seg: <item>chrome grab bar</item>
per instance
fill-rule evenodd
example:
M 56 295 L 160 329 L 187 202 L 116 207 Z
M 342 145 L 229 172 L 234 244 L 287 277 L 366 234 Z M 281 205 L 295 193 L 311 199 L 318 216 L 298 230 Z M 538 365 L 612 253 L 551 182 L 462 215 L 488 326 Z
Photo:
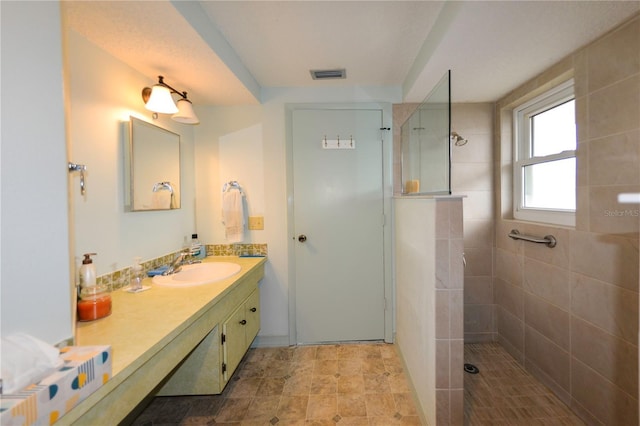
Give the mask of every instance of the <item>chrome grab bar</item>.
M 542 238 L 523 234 L 520 234 L 518 230 L 514 229 L 507 235 L 511 238 L 515 240 L 523 240 L 536 243 L 544 244 L 551 248 L 555 247 L 557 243 L 556 238 L 552 235 L 546 235 Z

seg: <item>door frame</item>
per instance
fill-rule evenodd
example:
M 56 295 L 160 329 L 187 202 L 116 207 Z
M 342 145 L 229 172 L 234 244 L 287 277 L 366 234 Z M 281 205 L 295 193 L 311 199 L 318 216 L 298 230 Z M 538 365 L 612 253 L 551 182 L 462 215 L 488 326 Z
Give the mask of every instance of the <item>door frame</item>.
M 392 104 L 385 102 L 370 102 L 366 103 L 294 103 L 285 105 L 286 148 L 287 234 L 288 279 L 289 319 L 289 345 L 297 345 L 296 308 L 296 281 L 294 212 L 293 173 L 293 111 L 302 109 L 311 110 L 378 110 L 382 112 L 382 127 L 390 130 L 379 130 L 383 141 L 382 151 L 383 207 L 384 218 L 383 235 L 383 244 L 384 296 L 385 301 L 384 318 L 384 341 L 391 344 L 394 340 L 395 324 L 395 289 L 393 284 L 392 239 L 392 229 L 393 225 L 392 210 L 393 183 L 392 179 L 393 143 L 392 120 Z

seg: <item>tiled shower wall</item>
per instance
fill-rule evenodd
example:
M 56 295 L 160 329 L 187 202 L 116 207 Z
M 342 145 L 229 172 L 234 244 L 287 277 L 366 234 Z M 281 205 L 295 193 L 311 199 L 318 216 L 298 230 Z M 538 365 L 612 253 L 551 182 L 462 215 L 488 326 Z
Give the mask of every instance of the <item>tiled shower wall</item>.
M 464 400 L 463 377 L 464 350 L 463 331 L 463 278 L 462 255 L 463 248 L 462 199 L 453 197 L 431 198 L 415 196 L 394 198 L 396 267 L 395 271 L 397 304 L 396 327 L 396 341 L 413 385 L 418 404 L 428 424 L 447 425 L 461 425 L 463 421 L 463 404 Z
M 463 195 L 464 250 L 466 262 L 464 281 L 464 342 L 470 343 L 496 340 L 495 332 L 493 287 L 494 214 L 493 207 L 494 194 L 493 187 L 493 123 L 494 104 L 490 103 L 452 104 L 452 129 L 469 141 L 463 146 L 452 146 L 452 191 L 454 195 Z
M 617 203 L 617 193 L 640 191 L 640 15 L 571 55 L 500 100 L 497 106 L 496 129 L 496 185 L 497 197 L 495 302 L 498 337 L 503 346 L 590 424 L 638 425 L 638 310 L 639 258 L 638 253 L 639 205 Z M 578 139 L 577 160 L 577 205 L 575 229 L 531 224 L 512 220 L 511 210 L 511 109 L 523 101 L 572 75 L 575 80 Z M 524 233 L 540 236 L 551 234 L 558 239 L 556 248 L 508 239 L 507 234 L 513 227 Z
M 467 343 L 496 340 L 493 295 L 494 208 L 493 173 L 493 143 L 494 103 L 452 104 L 452 129 L 468 140 L 466 146 L 452 146 L 452 191 L 454 195 L 463 195 L 464 250 L 466 261 L 464 284 L 464 338 Z M 401 142 L 400 128 L 404 122 L 419 105 L 418 104 L 398 104 L 393 106 L 394 134 L 394 194 L 399 195 L 402 189 L 401 176 Z

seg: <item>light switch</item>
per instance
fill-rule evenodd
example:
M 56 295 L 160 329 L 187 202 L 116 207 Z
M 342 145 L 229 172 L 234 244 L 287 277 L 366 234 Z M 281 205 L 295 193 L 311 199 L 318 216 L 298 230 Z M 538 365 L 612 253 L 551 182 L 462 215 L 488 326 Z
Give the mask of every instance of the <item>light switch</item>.
M 248 219 L 248 226 L 249 230 L 264 230 L 264 220 L 263 216 L 249 216 Z

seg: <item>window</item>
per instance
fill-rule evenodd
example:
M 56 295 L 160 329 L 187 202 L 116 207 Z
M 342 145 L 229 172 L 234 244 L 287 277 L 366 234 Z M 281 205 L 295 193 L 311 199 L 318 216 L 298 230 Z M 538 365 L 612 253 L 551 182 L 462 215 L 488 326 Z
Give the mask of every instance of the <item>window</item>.
M 571 226 L 575 225 L 576 191 L 576 160 L 575 156 L 576 144 L 575 105 L 573 79 L 533 99 L 514 110 L 514 150 L 515 154 L 514 169 L 514 217 L 517 219 Z

